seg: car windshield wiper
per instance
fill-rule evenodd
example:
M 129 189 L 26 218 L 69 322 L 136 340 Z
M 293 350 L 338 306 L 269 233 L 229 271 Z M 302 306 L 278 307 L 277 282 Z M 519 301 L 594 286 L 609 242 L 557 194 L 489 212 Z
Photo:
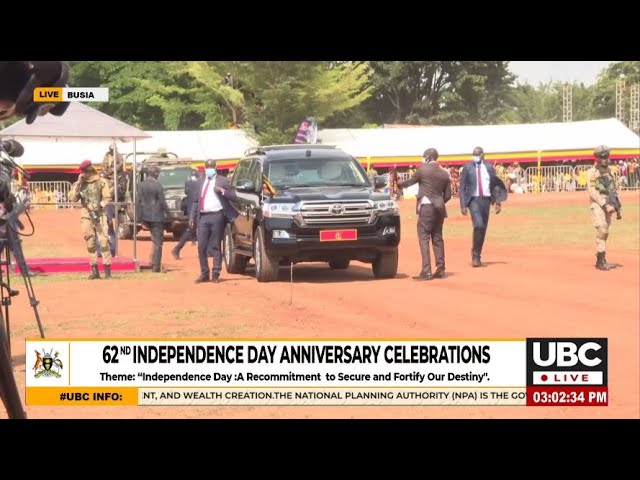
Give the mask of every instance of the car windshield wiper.
M 363 187 L 367 186 L 367 185 L 359 183 L 358 184 L 352 183 L 331 183 L 333 184 L 328 184 L 325 186 L 348 186 L 359 187 Z
M 289 185 L 274 185 L 275 188 L 284 189 L 295 188 L 304 187 L 308 187 L 319 186 L 316 184 L 291 184 Z

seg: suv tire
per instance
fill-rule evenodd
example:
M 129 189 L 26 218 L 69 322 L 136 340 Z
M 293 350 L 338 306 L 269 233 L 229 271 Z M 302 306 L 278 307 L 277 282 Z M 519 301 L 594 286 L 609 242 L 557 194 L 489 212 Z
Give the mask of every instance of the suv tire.
M 248 260 L 248 256 L 240 255 L 234 252 L 234 246 L 232 233 L 230 225 L 226 225 L 225 234 L 223 244 L 224 260 L 227 273 L 236 274 L 241 274 L 245 272 Z
M 134 233 L 133 229 L 133 225 L 127 222 L 128 219 L 126 215 L 119 214 L 118 222 L 117 235 L 118 239 L 129 240 L 133 239 Z
M 377 258 L 373 261 L 372 266 L 373 273 L 375 278 L 392 278 L 396 276 L 398 265 L 398 250 L 397 248 L 392 251 L 379 254 Z
M 350 261 L 349 259 L 333 259 L 328 262 L 331 269 L 339 270 L 346 269 L 349 267 Z
M 254 258 L 256 273 L 256 279 L 260 282 L 271 282 L 277 280 L 279 272 L 279 259 L 271 256 L 266 252 L 264 231 L 263 227 L 258 227 L 256 231 L 254 243 Z

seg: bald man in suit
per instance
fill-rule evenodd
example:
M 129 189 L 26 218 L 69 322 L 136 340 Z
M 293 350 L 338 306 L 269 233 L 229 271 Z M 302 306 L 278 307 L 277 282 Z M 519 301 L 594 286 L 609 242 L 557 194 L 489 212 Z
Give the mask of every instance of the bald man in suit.
M 451 182 L 449 174 L 437 163 L 438 151 L 434 148 L 428 148 L 423 155 L 423 163 L 407 181 L 397 183 L 399 188 L 406 188 L 416 183 L 419 184 L 418 193 L 416 198 L 418 219 L 417 230 L 422 259 L 422 265 L 419 275 L 412 277 L 417 280 L 430 280 L 434 278 L 445 279 L 445 253 L 443 235 L 443 226 L 447 213 L 445 205 L 451 198 Z M 431 261 L 429 244 L 431 239 L 436 264 L 436 271 L 432 275 L 431 266 Z

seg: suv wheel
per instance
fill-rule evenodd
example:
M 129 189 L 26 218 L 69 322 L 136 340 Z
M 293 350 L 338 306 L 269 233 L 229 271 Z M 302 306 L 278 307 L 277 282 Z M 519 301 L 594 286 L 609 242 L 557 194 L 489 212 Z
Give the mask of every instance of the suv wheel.
M 224 260 L 227 273 L 238 274 L 244 273 L 247 265 L 248 257 L 233 252 L 235 247 L 234 246 L 232 233 L 230 225 L 226 225 L 223 247 L 224 249 Z
M 349 267 L 350 261 L 349 259 L 333 259 L 328 262 L 331 269 L 346 269 Z
M 279 271 L 279 259 L 271 256 L 266 252 L 265 245 L 264 231 L 262 227 L 258 227 L 256 231 L 254 247 L 254 257 L 256 273 L 256 279 L 260 282 L 271 282 L 277 280 Z
M 379 254 L 377 258 L 373 261 L 372 266 L 373 273 L 375 278 L 392 278 L 396 276 L 398 264 L 398 250 L 397 248 L 392 251 Z
M 134 234 L 133 231 L 133 225 L 127 222 L 128 218 L 124 215 L 120 214 L 118 220 L 118 226 L 117 233 L 118 239 L 123 239 L 128 240 L 133 239 Z

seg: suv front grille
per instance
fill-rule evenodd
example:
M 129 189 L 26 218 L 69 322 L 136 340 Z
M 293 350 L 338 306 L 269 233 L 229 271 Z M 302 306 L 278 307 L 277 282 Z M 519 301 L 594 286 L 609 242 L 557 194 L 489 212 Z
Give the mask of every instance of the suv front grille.
M 369 224 L 371 219 L 373 210 L 373 203 L 360 201 L 358 202 L 320 202 L 316 203 L 312 202 L 305 202 L 300 205 L 300 212 L 303 220 L 306 225 L 316 225 L 363 224 Z

